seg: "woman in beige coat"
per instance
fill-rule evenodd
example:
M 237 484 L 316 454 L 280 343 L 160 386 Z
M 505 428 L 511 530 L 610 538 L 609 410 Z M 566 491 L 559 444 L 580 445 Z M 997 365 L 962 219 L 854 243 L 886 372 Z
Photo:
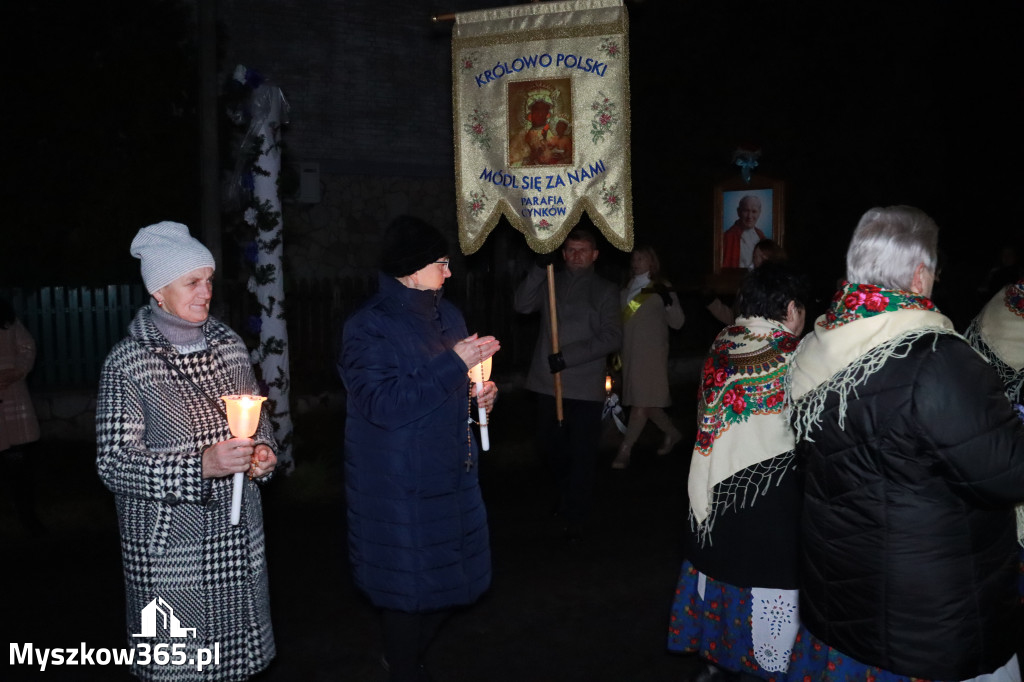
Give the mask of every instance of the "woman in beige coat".
M 26 455 L 24 447 L 40 438 L 39 425 L 25 379 L 34 365 L 36 350 L 34 340 L 24 326 L 17 318 L 10 302 L 0 297 L 0 452 L 6 473 L 3 478 L 14 503 L 22 525 L 33 534 L 42 532 L 42 526 L 35 514 L 32 498 L 33 487 L 30 472 L 31 461 Z
M 660 265 L 656 252 L 649 245 L 635 248 L 631 260 L 632 279 L 621 294 L 624 333 L 621 354 L 623 366 L 623 404 L 631 407 L 625 438 L 612 465 L 616 469 L 627 468 L 633 447 L 649 419 L 665 433 L 662 445 L 656 452 L 660 455 L 668 454 L 682 436 L 663 409 L 671 404 L 668 376 L 669 327 L 679 330 L 684 322 L 684 315 L 677 297 L 668 282 L 660 278 Z

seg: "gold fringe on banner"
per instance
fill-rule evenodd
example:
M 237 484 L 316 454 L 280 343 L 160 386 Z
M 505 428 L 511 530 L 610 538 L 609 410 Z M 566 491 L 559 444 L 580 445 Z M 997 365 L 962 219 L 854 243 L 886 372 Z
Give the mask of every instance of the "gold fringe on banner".
M 542 254 L 557 249 L 585 211 L 613 246 L 625 251 L 632 250 L 633 236 L 630 160 L 630 116 L 627 13 L 622 0 L 583 0 L 571 2 L 546 2 L 456 14 L 452 43 L 453 105 L 457 207 L 461 251 L 468 254 L 477 251 L 503 215 L 524 235 L 531 249 Z

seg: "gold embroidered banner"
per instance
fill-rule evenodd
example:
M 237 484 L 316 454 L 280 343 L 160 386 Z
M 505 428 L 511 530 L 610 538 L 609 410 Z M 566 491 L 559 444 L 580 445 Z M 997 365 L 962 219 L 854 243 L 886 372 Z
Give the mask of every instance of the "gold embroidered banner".
M 456 14 L 453 36 L 453 96 L 457 207 L 460 242 L 464 254 L 477 251 L 503 214 L 525 236 L 532 250 L 545 254 L 557 248 L 585 211 L 612 244 L 625 251 L 632 250 L 633 236 L 630 170 L 630 118 L 628 64 L 628 19 L 622 0 L 579 0 L 571 2 L 544 2 Z

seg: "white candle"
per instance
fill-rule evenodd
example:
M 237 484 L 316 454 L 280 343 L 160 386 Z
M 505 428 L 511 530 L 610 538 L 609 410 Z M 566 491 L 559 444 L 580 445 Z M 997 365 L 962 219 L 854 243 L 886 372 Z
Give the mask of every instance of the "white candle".
M 255 434 L 258 426 L 262 404 L 267 398 L 256 395 L 229 395 L 220 397 L 226 405 L 229 428 L 233 436 L 237 437 L 248 438 Z M 233 478 L 233 486 L 230 515 L 230 521 L 232 525 L 237 525 L 240 520 L 240 512 L 245 472 L 236 472 Z
M 483 390 L 483 382 L 489 379 L 491 368 L 491 358 L 488 358 L 481 363 L 471 367 L 469 372 L 471 379 L 475 382 L 477 394 L 479 397 Z M 480 441 L 481 449 L 485 451 L 489 451 L 489 436 L 487 422 L 487 414 L 486 409 L 482 406 L 478 406 L 478 420 L 480 431 Z
M 240 518 L 240 513 L 245 474 L 242 472 L 238 472 L 233 475 L 233 488 L 231 501 L 230 518 L 231 525 L 238 525 Z

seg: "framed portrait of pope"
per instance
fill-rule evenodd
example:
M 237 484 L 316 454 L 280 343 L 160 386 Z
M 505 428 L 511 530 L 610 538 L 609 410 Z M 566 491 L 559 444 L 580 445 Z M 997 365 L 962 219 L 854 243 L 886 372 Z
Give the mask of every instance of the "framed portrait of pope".
M 715 186 L 714 199 L 715 232 L 714 237 L 714 272 L 748 270 L 755 266 L 755 252 L 759 243 L 770 240 L 778 247 L 783 247 L 784 217 L 784 185 L 781 181 L 753 176 L 748 182 L 738 177 Z

